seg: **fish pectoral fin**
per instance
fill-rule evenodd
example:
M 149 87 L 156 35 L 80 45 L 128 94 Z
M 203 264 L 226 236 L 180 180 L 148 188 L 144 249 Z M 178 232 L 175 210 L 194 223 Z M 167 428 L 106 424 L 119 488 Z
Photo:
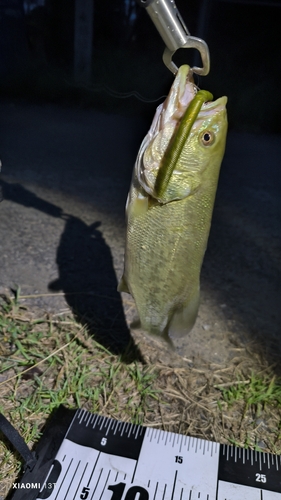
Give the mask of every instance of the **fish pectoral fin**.
M 188 303 L 188 304 L 177 310 L 174 313 L 169 324 L 168 331 L 170 338 L 176 338 L 181 337 L 189 333 L 193 327 L 197 317 L 199 305 L 200 293 L 199 288 L 198 291 L 194 296 Z
M 139 196 L 135 198 L 133 202 L 128 206 L 128 213 L 130 216 L 135 218 L 141 216 L 145 215 L 148 210 L 148 196 L 144 196 L 140 195 Z
M 130 294 L 130 292 L 125 278 L 124 275 L 121 278 L 121 279 L 118 285 L 117 290 L 120 292 L 125 292 Z

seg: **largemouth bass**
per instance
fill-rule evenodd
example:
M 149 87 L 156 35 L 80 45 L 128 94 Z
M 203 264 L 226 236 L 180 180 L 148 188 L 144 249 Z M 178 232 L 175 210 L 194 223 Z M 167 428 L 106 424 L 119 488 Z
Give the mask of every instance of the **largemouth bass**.
M 127 232 L 126 239 L 124 273 L 118 288 L 131 294 L 134 298 L 139 316 L 141 327 L 149 333 L 161 336 L 169 341 L 175 336 L 181 336 L 188 333 L 193 327 L 198 313 L 200 285 L 200 273 L 209 235 L 212 214 L 221 163 L 224 155 L 227 127 L 226 107 L 227 97 L 222 97 L 213 102 L 203 102 L 213 97 L 209 92 L 199 91 L 193 82 L 189 80 L 189 66 L 185 65 L 179 69 L 166 101 L 158 107 L 150 129 L 142 143 L 135 164 L 132 181 L 126 204 Z

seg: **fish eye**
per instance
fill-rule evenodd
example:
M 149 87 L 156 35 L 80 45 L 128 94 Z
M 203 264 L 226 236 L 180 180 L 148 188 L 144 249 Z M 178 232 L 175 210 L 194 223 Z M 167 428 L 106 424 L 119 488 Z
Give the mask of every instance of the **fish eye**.
M 200 137 L 201 141 L 204 146 L 209 146 L 213 144 L 215 140 L 215 136 L 213 132 L 211 131 L 206 130 L 202 132 Z

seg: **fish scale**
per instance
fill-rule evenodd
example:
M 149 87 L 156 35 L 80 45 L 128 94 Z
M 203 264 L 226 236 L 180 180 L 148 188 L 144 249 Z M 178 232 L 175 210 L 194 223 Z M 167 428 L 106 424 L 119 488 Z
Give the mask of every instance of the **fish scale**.
M 206 223 L 206 212 L 204 208 L 205 202 L 200 204 L 198 200 L 199 193 L 190 205 L 190 200 L 183 200 L 165 205 L 154 207 L 143 216 L 128 221 L 128 239 L 131 250 L 135 258 L 127 272 L 131 276 L 138 271 L 138 279 L 131 280 L 131 290 L 140 311 L 148 311 L 151 304 L 158 325 L 165 329 L 171 310 L 178 304 L 185 304 L 197 290 L 199 285 L 199 276 L 197 272 L 195 254 L 201 249 L 205 252 L 206 242 L 206 234 L 204 230 Z M 200 208 L 201 217 L 195 225 L 186 223 L 193 208 Z M 152 330 L 148 321 L 155 324 L 151 317 L 147 319 L 142 314 L 141 322 L 144 329 Z M 142 248 L 144 241 L 149 241 L 149 255 L 147 255 L 147 248 Z M 165 272 L 161 274 L 161 282 L 159 282 L 159 267 L 162 267 Z M 163 307 L 163 293 L 167 290 L 167 299 Z M 185 248 L 188 243 L 190 252 L 185 253 Z M 147 287 L 147 283 L 151 283 L 151 287 Z

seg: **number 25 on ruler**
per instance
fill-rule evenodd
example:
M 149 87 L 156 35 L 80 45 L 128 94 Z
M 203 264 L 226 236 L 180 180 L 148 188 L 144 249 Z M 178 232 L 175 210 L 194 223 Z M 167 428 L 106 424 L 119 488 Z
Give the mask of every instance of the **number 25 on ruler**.
M 135 500 L 137 498 L 140 500 L 149 500 L 149 495 L 147 491 L 143 488 L 139 486 L 133 486 L 129 488 L 124 498 L 123 499 L 123 495 L 126 485 L 125 483 L 120 483 L 113 485 L 109 485 L 107 489 L 113 492 L 111 500 Z M 88 497 L 90 492 L 90 488 L 84 487 L 80 496 L 80 500 L 86 500 Z

